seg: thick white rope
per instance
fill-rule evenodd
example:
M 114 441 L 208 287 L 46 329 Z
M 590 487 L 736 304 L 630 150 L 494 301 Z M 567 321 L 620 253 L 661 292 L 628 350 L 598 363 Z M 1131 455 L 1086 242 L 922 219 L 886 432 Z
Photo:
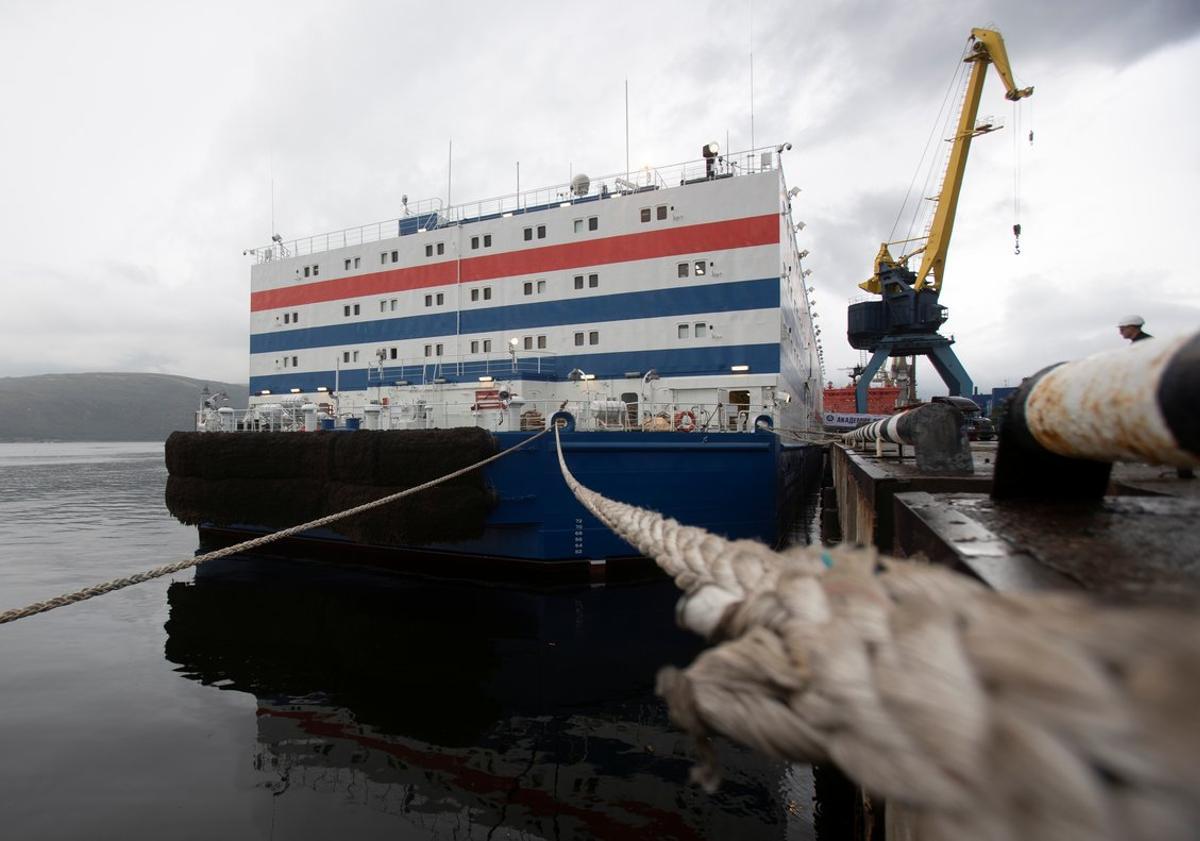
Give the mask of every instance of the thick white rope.
M 710 788 L 719 780 L 708 736 L 718 732 L 773 756 L 800 761 L 834 761 L 916 830 L 916 839 L 1018 841 L 1131 839 L 1195 841 L 1200 820 L 1200 623 L 1195 612 L 1099 606 L 1073 594 L 1001 594 L 943 568 L 881 557 L 872 549 L 800 547 L 779 555 L 752 541 L 729 541 L 637 507 L 610 500 L 579 484 L 568 470 L 559 444 L 559 461 L 564 479 L 584 507 L 666 571 L 685 591 L 678 613 L 682 624 L 723 643 L 703 653 L 688 670 L 663 669 L 658 684 L 675 722 L 698 737 L 702 761 L 693 776 Z
M 484 466 L 520 449 L 547 433 L 548 428 L 497 454 L 443 476 L 365 504 L 208 553 L 161 566 L 130 576 L 116 579 L 23 607 L 0 613 L 0 625 L 51 610 L 55 608 L 83 601 L 107 593 L 197 566 L 203 563 L 254 549 L 308 530 L 319 528 L 337 521 L 396 501 L 463 475 Z

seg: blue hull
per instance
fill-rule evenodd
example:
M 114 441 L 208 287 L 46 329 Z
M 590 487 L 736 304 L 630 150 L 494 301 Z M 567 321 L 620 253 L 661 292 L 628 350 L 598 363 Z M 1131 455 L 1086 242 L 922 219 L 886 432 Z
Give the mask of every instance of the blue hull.
M 822 453 L 819 447 L 784 445 L 773 432 L 702 434 L 647 432 L 572 432 L 561 435 L 568 468 L 582 484 L 610 498 L 655 511 L 730 538 L 752 538 L 774 546 L 782 542 L 808 484 L 815 484 Z M 615 535 L 582 507 L 562 480 L 553 436 L 546 436 L 527 447 L 488 466 L 486 476 L 500 501 L 487 518 L 484 535 L 478 539 L 426 546 L 425 550 L 540 561 L 589 561 L 636 557 L 640 552 Z M 497 433 L 500 446 L 503 450 L 530 436 L 526 433 Z

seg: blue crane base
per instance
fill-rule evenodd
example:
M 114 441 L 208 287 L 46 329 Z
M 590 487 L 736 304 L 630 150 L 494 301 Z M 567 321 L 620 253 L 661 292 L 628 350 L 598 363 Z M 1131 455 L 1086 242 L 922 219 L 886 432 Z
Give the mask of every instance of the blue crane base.
M 889 357 L 926 355 L 947 386 L 951 396 L 970 396 L 974 389 L 972 381 L 952 350 L 953 340 L 934 333 L 928 334 L 892 336 L 881 339 L 870 348 L 873 354 L 856 384 L 856 412 L 862 414 L 868 413 L 868 390 L 874 376 Z

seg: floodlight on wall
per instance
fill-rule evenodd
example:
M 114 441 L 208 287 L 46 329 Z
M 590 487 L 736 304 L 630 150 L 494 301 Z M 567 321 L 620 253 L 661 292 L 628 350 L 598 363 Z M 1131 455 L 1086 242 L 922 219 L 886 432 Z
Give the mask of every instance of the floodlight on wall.
M 810 255 L 810 251 L 807 249 L 803 249 L 805 250 L 800 251 L 798 255 L 800 259 L 803 259 Z
M 746 372 L 750 371 L 750 366 L 747 364 L 736 364 L 731 366 L 730 371 L 737 373 Z
M 801 188 L 797 186 L 790 189 L 787 194 L 789 199 L 793 198 L 801 192 Z
M 494 381 L 493 377 L 489 375 L 479 376 L 478 381 L 482 383 L 490 383 Z

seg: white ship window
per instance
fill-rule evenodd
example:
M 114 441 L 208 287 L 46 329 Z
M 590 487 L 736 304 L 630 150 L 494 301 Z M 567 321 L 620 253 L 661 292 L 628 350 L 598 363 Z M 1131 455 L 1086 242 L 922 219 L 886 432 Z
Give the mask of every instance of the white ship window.
M 483 238 L 483 245 L 486 249 L 486 247 L 491 247 L 492 243 L 492 234 L 485 234 Z
M 659 205 L 656 209 L 656 220 L 665 220 L 667 217 L 667 205 Z
M 429 358 L 432 354 L 432 345 L 426 344 L 424 347 L 424 356 Z
M 702 338 L 706 336 L 707 326 L 705 322 L 697 322 L 694 326 L 694 334 L 696 338 Z
M 545 349 L 547 346 L 547 338 L 544 334 L 537 337 L 537 349 Z
M 443 255 L 445 252 L 445 244 L 442 242 L 438 242 L 436 245 L 436 253 L 439 255 Z
M 299 318 L 298 316 L 298 312 L 293 312 L 292 315 L 292 323 L 298 323 Z
M 478 249 L 479 247 L 480 240 L 478 236 L 473 236 L 471 239 L 471 248 L 474 250 Z
M 356 269 L 360 267 L 361 263 L 361 257 L 357 256 L 353 258 L 353 267 Z
M 573 220 L 573 227 L 575 233 L 581 233 L 584 229 L 584 219 L 581 218 Z
M 546 280 L 542 279 L 536 280 L 536 290 L 538 294 L 543 294 L 546 290 Z
M 436 293 L 436 304 L 440 306 L 444 304 L 444 293 Z
M 470 294 L 470 301 L 479 301 L 480 292 L 479 288 L 472 288 Z
M 435 353 L 436 356 L 443 356 L 443 344 L 439 343 L 436 344 Z
M 588 284 L 589 288 L 598 288 L 598 274 L 588 274 Z
M 490 352 L 492 348 L 492 343 L 490 339 L 484 339 L 483 342 L 483 351 L 486 353 Z
M 533 227 L 527 227 L 523 229 L 523 236 L 525 241 L 531 241 L 533 238 Z
M 389 350 L 389 357 L 394 360 L 397 359 L 398 349 L 395 347 L 391 347 Z
M 599 331 L 590 331 L 588 337 L 588 341 L 589 345 L 597 345 L 599 342 Z
M 490 300 L 492 296 L 492 291 L 491 287 L 484 287 L 483 292 L 483 296 L 484 300 Z
M 687 262 L 678 264 L 677 269 L 677 276 L 680 278 L 687 278 L 689 275 L 689 265 Z
M 479 340 L 472 340 L 470 343 L 470 352 L 473 354 L 478 353 L 479 347 Z
M 640 213 L 641 217 L 641 222 L 646 223 L 650 222 L 652 217 L 652 209 L 648 207 L 641 209 Z
M 349 317 L 350 315 L 350 306 L 345 304 L 344 309 L 344 317 Z
M 528 281 L 523 283 L 523 293 L 528 296 L 533 294 L 533 283 Z
M 351 267 L 351 259 L 347 257 L 344 261 L 344 269 L 348 271 Z
M 583 275 L 579 275 L 574 277 L 574 288 L 578 290 L 584 288 L 584 279 Z
M 398 262 L 398 251 L 394 250 L 391 253 L 391 262 L 394 263 Z
M 356 303 L 356 304 L 353 305 L 353 309 L 354 315 L 359 315 L 360 313 L 360 305 Z
M 317 276 L 319 273 L 319 265 L 314 264 L 312 267 L 312 272 L 313 276 Z
M 593 231 L 598 230 L 598 217 L 593 216 L 588 218 L 588 230 Z
M 309 266 L 304 266 L 303 269 L 303 276 L 305 277 L 309 277 L 310 275 L 311 267 Z
M 388 255 L 387 252 L 382 252 L 380 255 L 380 260 L 381 264 L 386 264 Z
M 379 305 L 380 303 L 380 312 L 387 312 L 387 300 L 380 300 Z
M 424 295 L 424 303 L 426 307 L 432 306 L 433 300 L 432 295 Z
M 283 367 L 286 368 L 289 366 L 289 358 L 284 356 L 283 361 Z
M 690 329 L 688 324 L 679 324 L 677 327 L 677 338 L 682 339 L 689 338 L 689 329 Z
M 538 225 L 537 228 L 537 238 L 542 239 L 546 238 L 546 225 Z
M 298 367 L 298 356 L 292 356 L 291 359 L 292 363 L 292 367 Z
M 343 353 L 343 362 L 349 363 L 350 359 L 350 351 L 349 353 L 348 351 Z
M 576 346 L 580 346 L 584 345 L 584 332 L 576 332 L 574 335 L 574 343 Z
M 433 244 L 427 244 L 425 247 L 425 256 L 429 257 L 433 256 Z
M 696 277 L 705 276 L 707 269 L 707 262 L 702 260 L 700 261 L 695 261 L 694 266 L 694 273 Z
M 357 362 L 359 358 L 359 352 L 356 350 L 352 352 L 352 358 L 354 362 Z
M 286 324 L 290 323 L 290 313 L 285 313 L 283 317 L 283 322 Z

